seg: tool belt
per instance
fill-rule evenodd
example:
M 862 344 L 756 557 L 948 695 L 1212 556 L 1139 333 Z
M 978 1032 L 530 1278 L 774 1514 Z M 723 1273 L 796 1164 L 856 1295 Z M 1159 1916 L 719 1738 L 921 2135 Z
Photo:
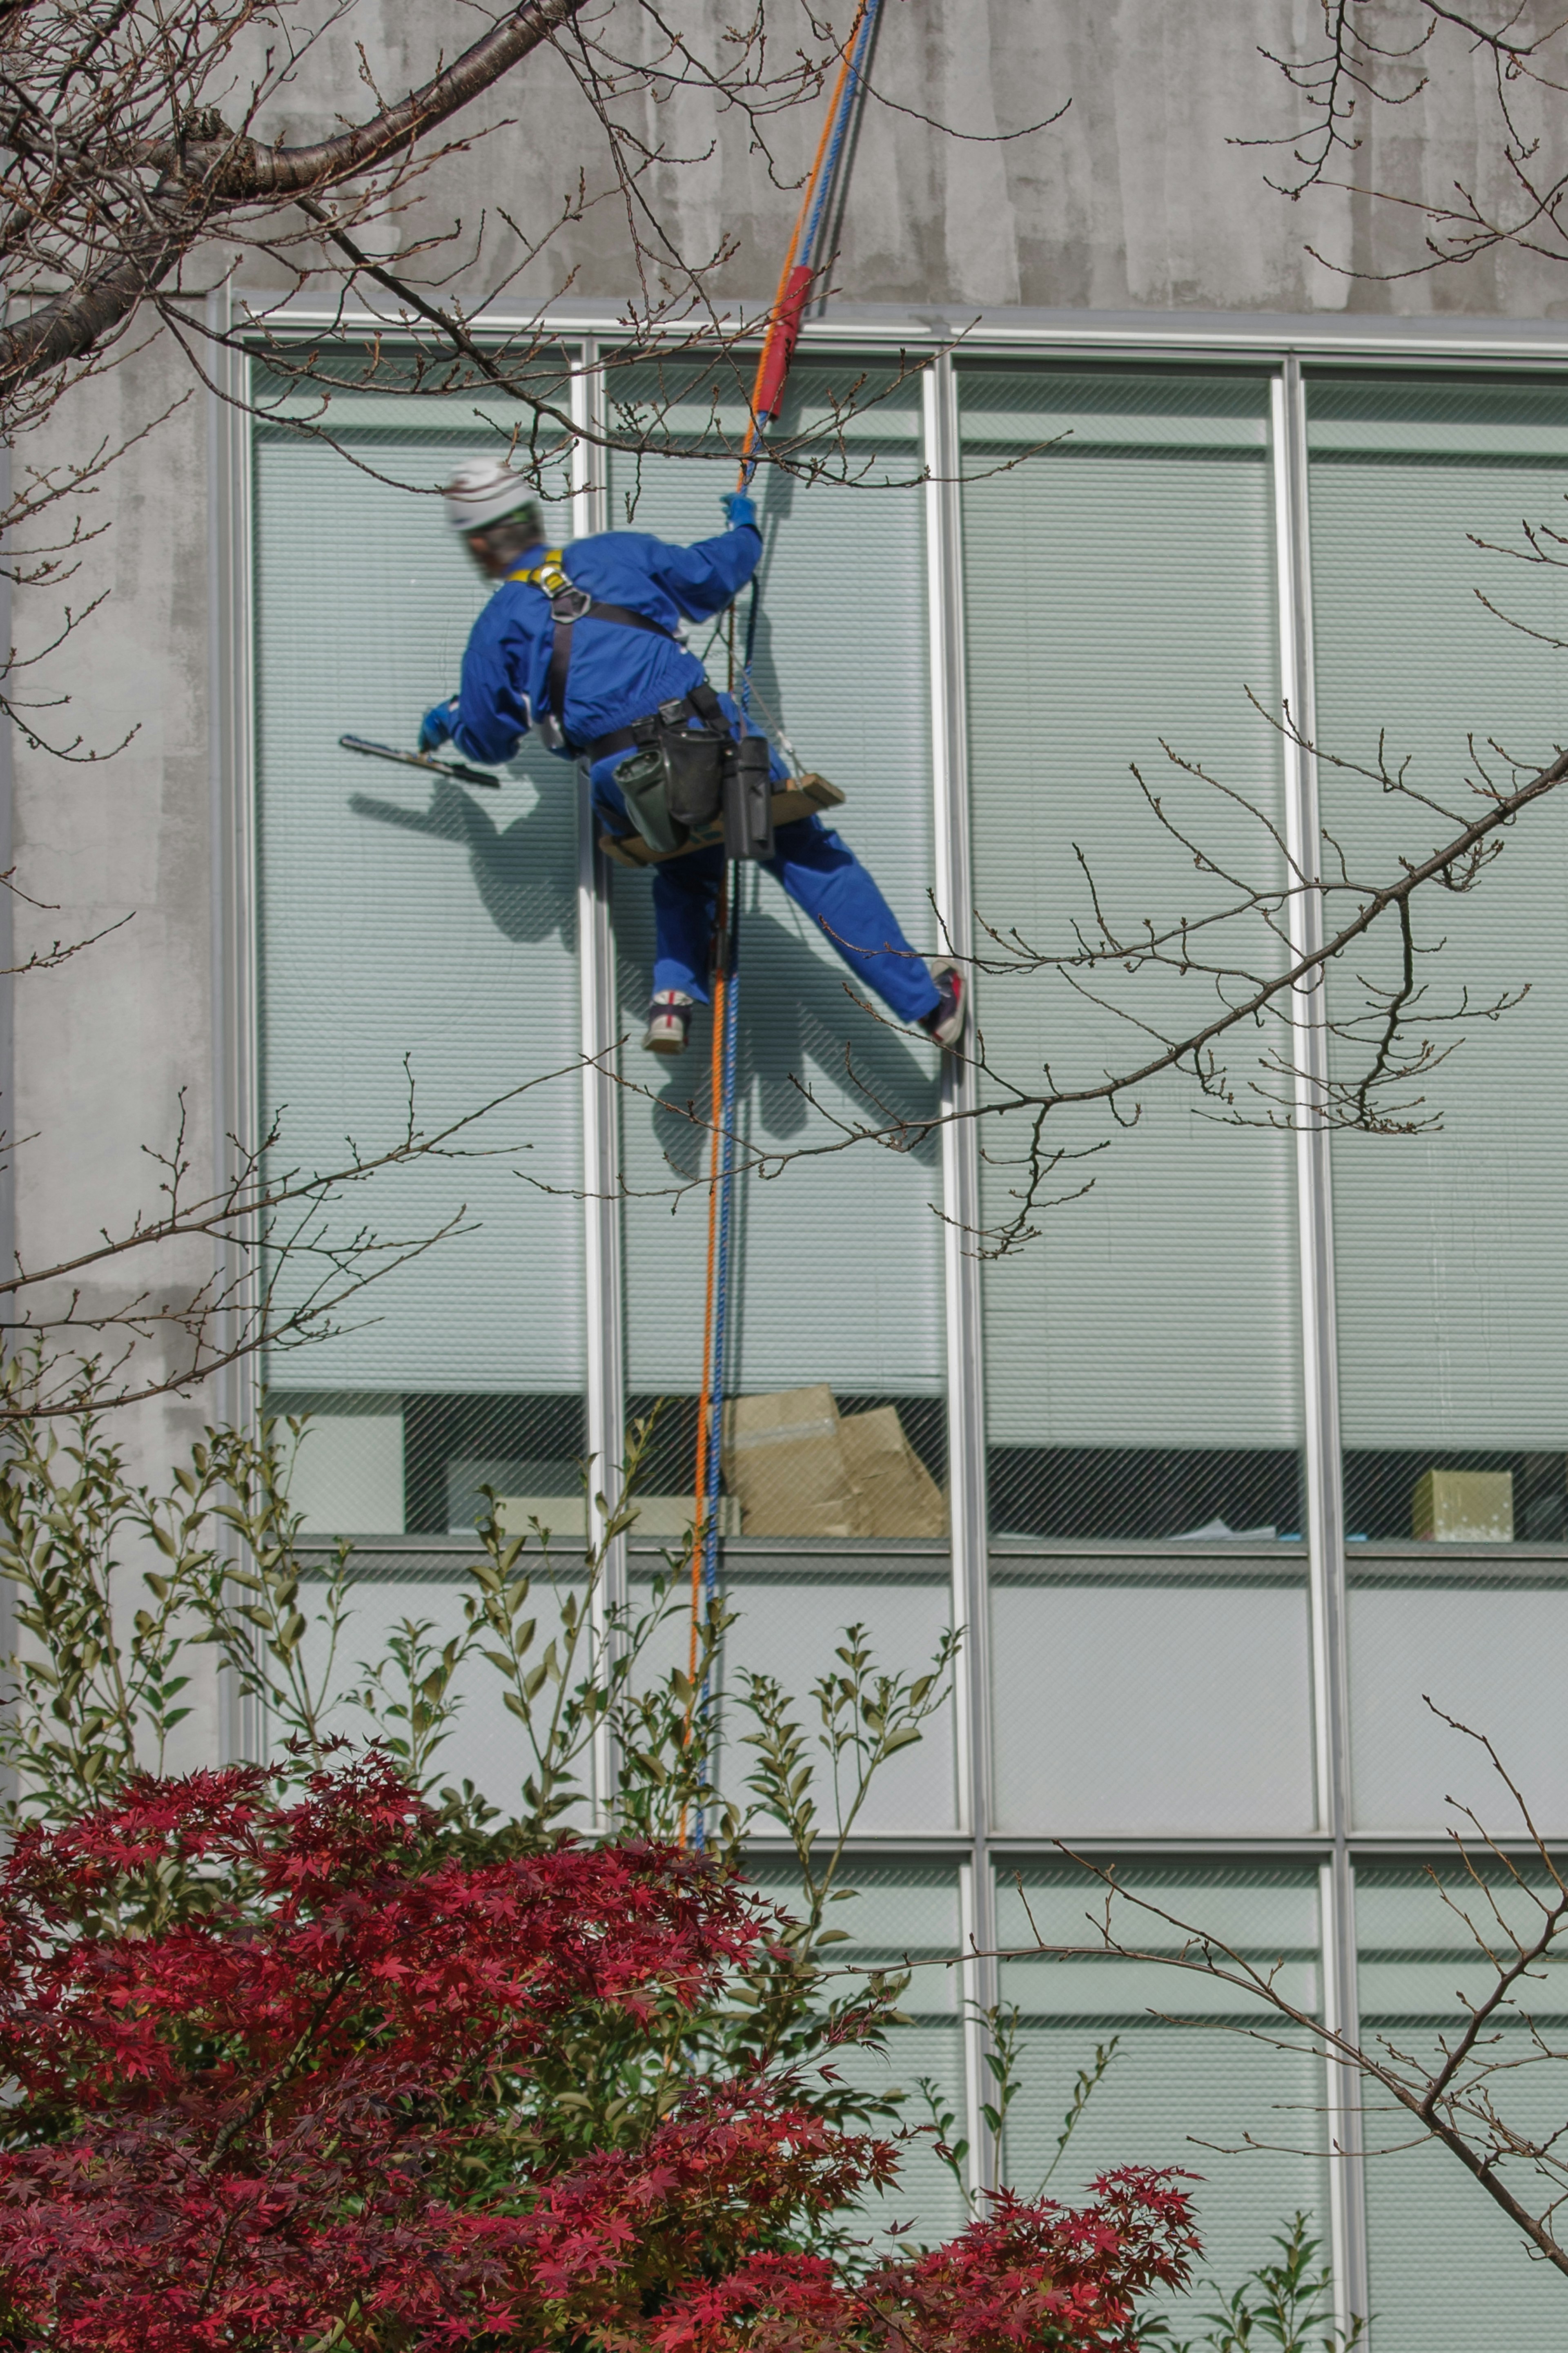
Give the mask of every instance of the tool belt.
M 691 830 L 687 839 L 668 849 L 653 848 L 642 828 L 626 837 L 601 830 L 598 838 L 601 849 L 616 863 L 635 870 L 649 867 L 726 843 L 726 828 L 721 818 L 708 826 Z M 771 791 L 769 814 L 773 829 L 815 816 L 825 816 L 842 805 L 847 797 L 843 790 L 814 772 L 797 777 L 790 786 Z M 616 782 L 621 785 L 626 771 L 625 765 L 616 775 Z
M 656 712 L 593 741 L 585 749 L 594 762 L 629 747 L 635 754 L 616 770 L 614 779 L 642 843 L 657 857 L 674 855 L 688 847 L 720 838 L 731 859 L 767 859 L 773 853 L 769 749 L 765 738 L 752 735 L 736 739 L 716 692 L 703 681 L 684 695 L 666 701 Z
M 679 834 L 656 839 L 641 820 L 640 810 L 663 811 L 658 831 L 667 835 L 669 824 L 689 830 L 712 823 L 722 807 L 726 756 L 736 749 L 729 723 L 715 691 L 702 681 L 683 695 L 666 701 L 657 711 L 591 742 L 584 749 L 593 763 L 624 748 L 637 747 L 638 757 L 624 763 L 615 776 L 635 821 L 654 848 L 668 850 L 679 845 Z

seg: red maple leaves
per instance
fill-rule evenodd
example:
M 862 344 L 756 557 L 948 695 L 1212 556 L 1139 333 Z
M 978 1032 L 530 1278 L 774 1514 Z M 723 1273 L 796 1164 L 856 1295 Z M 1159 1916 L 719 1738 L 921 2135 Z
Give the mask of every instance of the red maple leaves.
M 1131 2346 L 1135 2301 L 1151 2285 L 1182 2282 L 1194 2248 L 1186 2196 L 1167 2176 L 1113 2175 L 1082 2214 L 1004 2198 L 949 2245 L 868 2268 L 827 2246 L 823 2225 L 895 2174 L 894 2147 L 833 2123 L 797 2081 L 751 2063 L 669 2076 L 670 2022 L 689 2020 L 764 1959 L 776 1923 L 744 1887 L 679 1851 L 621 1842 L 464 1861 L 384 1757 L 314 1776 L 302 1803 L 278 1803 L 260 1767 L 131 1784 L 114 1804 L 63 1831 L 24 1832 L 0 1877 L 0 2072 L 16 2088 L 0 2113 L 0 2345 L 134 2353 L 484 2345 L 630 2353 L 793 2353 L 850 2343 L 953 2353 Z M 587 2100 L 605 2038 L 647 2062 Z

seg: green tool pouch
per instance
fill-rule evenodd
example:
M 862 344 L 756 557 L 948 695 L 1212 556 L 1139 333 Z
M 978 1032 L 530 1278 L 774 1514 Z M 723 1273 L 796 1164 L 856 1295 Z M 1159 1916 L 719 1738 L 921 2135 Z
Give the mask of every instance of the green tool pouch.
M 662 742 L 655 742 L 637 751 L 615 771 L 615 782 L 623 796 L 627 813 L 641 838 L 656 851 L 670 852 L 682 846 L 687 837 L 686 827 L 673 816 L 670 802 L 668 764 Z

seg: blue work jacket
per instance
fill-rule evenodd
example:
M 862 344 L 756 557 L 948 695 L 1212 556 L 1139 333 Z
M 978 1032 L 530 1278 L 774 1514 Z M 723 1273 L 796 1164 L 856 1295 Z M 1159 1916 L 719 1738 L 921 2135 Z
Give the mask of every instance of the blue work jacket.
M 563 566 L 574 584 L 597 598 L 641 612 L 666 628 L 711 617 L 725 608 L 756 568 L 763 544 L 755 527 L 742 526 L 688 547 L 668 544 L 647 533 L 615 531 L 574 541 L 563 551 Z M 463 662 L 454 740 L 464 758 L 493 765 L 512 757 L 537 714 L 547 706 L 546 688 L 553 639 L 549 599 L 541 587 L 509 580 L 499 586 L 472 628 Z M 626 726 L 700 682 L 706 675 L 698 658 L 673 638 L 612 622 L 585 618 L 574 624 L 564 723 L 569 738 L 579 744 Z M 518 568 L 529 568 L 543 556 L 542 547 L 518 556 Z

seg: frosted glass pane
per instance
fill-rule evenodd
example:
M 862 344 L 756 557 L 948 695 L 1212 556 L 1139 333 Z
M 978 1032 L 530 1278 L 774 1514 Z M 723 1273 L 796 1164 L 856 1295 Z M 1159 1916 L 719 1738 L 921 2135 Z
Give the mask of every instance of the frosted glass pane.
M 944 1562 L 923 1577 L 870 1576 L 851 1553 L 830 1567 L 821 1551 L 794 1572 L 778 1556 L 761 1567 L 754 1554 L 737 1546 L 725 1554 L 724 1599 L 735 1620 L 726 1632 L 712 1692 L 714 1755 L 718 1780 L 727 1795 L 743 1808 L 752 1800 L 744 1785 L 756 1758 L 745 1743 L 757 1720 L 741 1702 L 745 1671 L 769 1675 L 781 1684 L 805 1738 L 805 1757 L 822 1837 L 833 1838 L 838 1818 L 827 1757 L 817 1743 L 824 1725 L 814 1686 L 844 1670 L 837 1653 L 850 1625 L 861 1625 L 876 1670 L 912 1680 L 929 1671 L 939 1641 L 951 1620 L 951 1590 Z M 895 1754 L 876 1776 L 856 1830 L 864 1835 L 942 1834 L 955 1829 L 955 1753 L 951 1702 L 928 1721 L 921 1741 Z M 680 1563 L 666 1620 L 643 1653 L 638 1678 L 648 1683 L 689 1663 L 689 1621 L 686 1562 Z M 654 1560 L 640 1546 L 632 1555 L 632 1595 L 638 1613 L 648 1609 Z M 778 1835 L 776 1825 L 759 1820 L 758 1836 Z M 846 1773 L 840 1781 L 847 1805 L 853 1783 Z
M 1353 1577 L 1349 1601 L 1352 1817 L 1357 1829 L 1383 1833 L 1444 1831 L 1457 1823 L 1448 1798 L 1471 1806 L 1495 1833 L 1512 1838 L 1523 1831 L 1516 1807 L 1479 1747 L 1435 1716 L 1426 1699 L 1472 1730 L 1490 1736 L 1546 1834 L 1568 1833 L 1568 1722 L 1563 1710 L 1563 1661 L 1568 1658 L 1568 1588 L 1559 1582 L 1497 1577 L 1469 1583 L 1409 1575 L 1376 1583 L 1370 1569 Z
M 726 1597 L 737 1620 L 726 1638 L 723 1673 L 724 1788 L 741 1799 L 741 1784 L 752 1767 L 752 1752 L 740 1745 L 752 1722 L 737 1700 L 745 1669 L 775 1678 L 794 1699 L 806 1738 L 815 1798 L 824 1835 L 829 1835 L 852 1799 L 855 1776 L 845 1767 L 836 1797 L 828 1758 L 816 1743 L 824 1726 L 813 1686 L 844 1670 L 836 1654 L 849 1625 L 861 1625 L 878 1670 L 912 1681 L 927 1671 L 952 1617 L 950 1586 L 944 1574 L 921 1584 L 856 1578 L 851 1559 L 831 1581 L 757 1577 L 731 1559 Z M 876 1775 L 856 1828 L 863 1835 L 952 1831 L 957 1821 L 952 1704 L 928 1722 L 921 1740 L 894 1755 Z
M 310 1624 L 300 1647 L 305 1673 L 333 1697 L 328 1729 L 362 1742 L 375 1736 L 376 1725 L 354 1697 L 369 1689 L 368 1672 L 385 1665 L 382 1689 L 394 1701 L 407 1692 L 388 1662 L 388 1641 L 412 1622 L 437 1650 L 451 1638 L 465 1639 L 464 1595 L 476 1589 L 451 1557 L 411 1550 L 400 1556 L 358 1555 L 346 1617 L 334 1651 L 323 1619 L 324 1584 L 309 1577 L 301 1581 L 299 1603 Z M 517 1812 L 522 1782 L 533 1767 L 524 1730 L 504 1704 L 502 1677 L 477 1653 L 460 1667 L 450 1689 L 455 1714 L 426 1769 L 437 1788 L 469 1782 L 506 1817 Z M 535 1568 L 528 1612 L 538 1627 L 531 1656 L 536 1660 L 561 1632 L 560 1602 L 572 1588 L 563 1574 L 559 1598 L 542 1568 Z M 579 1784 L 591 1788 L 591 1757 L 584 1756 Z M 406 1726 L 388 1718 L 385 1730 L 401 1736 Z
M 996 1815 L 999 1831 L 1016 1836 L 1283 1834 L 1311 1830 L 1314 1821 L 1309 1607 L 1304 1577 L 1249 1584 L 1236 1577 L 1209 1583 L 1151 1575 L 1117 1580 L 1108 1574 L 1099 1581 L 994 1582 L 992 1597 Z

